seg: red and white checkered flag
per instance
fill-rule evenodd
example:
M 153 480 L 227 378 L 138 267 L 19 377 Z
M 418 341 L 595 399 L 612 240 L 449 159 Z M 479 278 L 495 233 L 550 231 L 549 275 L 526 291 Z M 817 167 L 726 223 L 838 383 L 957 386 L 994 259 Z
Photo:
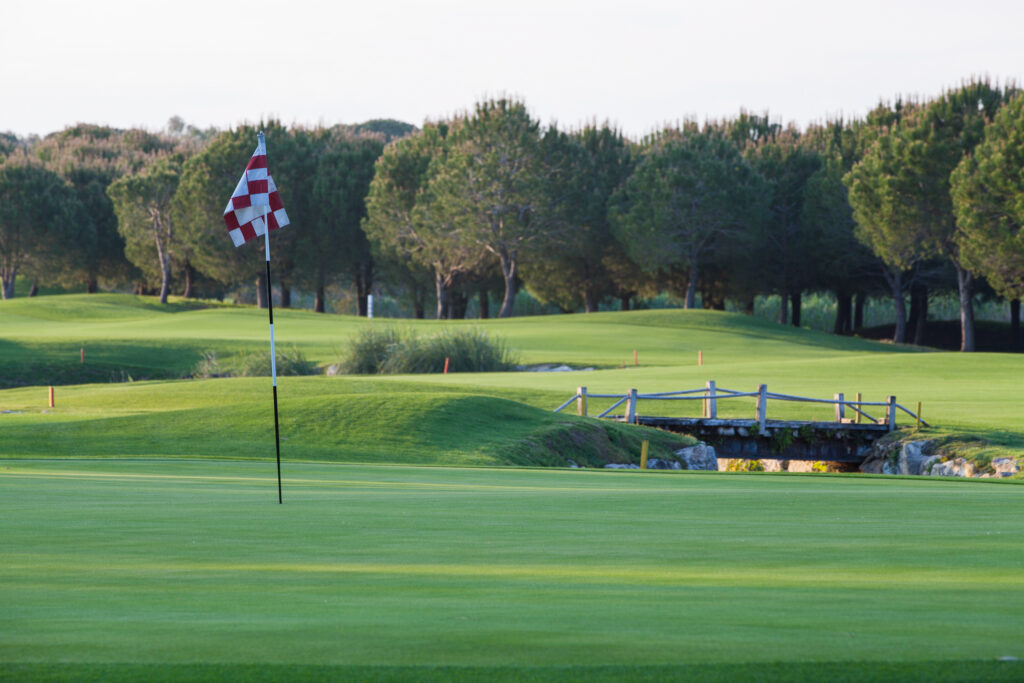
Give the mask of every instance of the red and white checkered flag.
M 273 180 L 268 171 L 264 133 L 259 133 L 257 147 L 239 181 L 225 209 L 224 219 L 233 243 L 237 247 L 258 236 L 266 233 L 267 226 L 272 231 L 289 224 L 289 220 L 279 196 Z

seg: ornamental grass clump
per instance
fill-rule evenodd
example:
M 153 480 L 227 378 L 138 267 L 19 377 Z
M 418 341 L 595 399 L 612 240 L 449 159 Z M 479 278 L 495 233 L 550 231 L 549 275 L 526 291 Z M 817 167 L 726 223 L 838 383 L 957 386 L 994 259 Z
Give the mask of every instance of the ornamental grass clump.
M 400 332 L 396 328 L 370 329 L 365 331 L 354 340 L 348 354 L 339 364 L 339 372 L 350 374 L 422 374 L 443 372 L 447 359 L 449 372 L 498 372 L 513 369 L 517 363 L 514 355 L 502 340 L 491 339 L 483 330 L 448 328 L 436 334 L 420 337 L 408 332 Z
M 276 371 L 278 376 L 293 376 L 318 374 L 319 370 L 313 362 L 307 360 L 297 348 L 281 350 L 276 349 Z M 268 350 L 248 354 L 240 358 L 235 375 L 245 377 L 271 376 L 271 364 Z
M 393 352 L 394 347 L 402 343 L 403 332 L 393 326 L 381 327 L 370 325 L 357 335 L 350 344 L 348 351 L 338 364 L 338 374 L 380 374 L 382 366 Z

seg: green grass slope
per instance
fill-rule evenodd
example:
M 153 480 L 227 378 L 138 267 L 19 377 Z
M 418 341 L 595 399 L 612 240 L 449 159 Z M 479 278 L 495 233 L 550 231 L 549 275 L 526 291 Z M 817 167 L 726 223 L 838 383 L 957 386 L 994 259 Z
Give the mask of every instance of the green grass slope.
M 610 462 L 638 462 L 641 439 L 651 441 L 651 457 L 665 457 L 693 440 L 655 430 L 553 413 L 524 403 L 525 393 L 497 390 L 490 396 L 416 384 L 388 383 L 346 378 L 288 378 L 279 391 L 282 455 L 287 461 L 302 460 L 465 465 L 566 465 L 571 460 L 579 464 L 599 467 Z M 178 457 L 263 458 L 274 455 L 273 416 L 269 381 L 260 379 L 222 379 L 58 387 L 55 408 L 40 407 L 40 398 L 47 399 L 40 387 L 2 391 L 3 412 L 0 416 L 0 457 Z M 546 396 L 533 396 L 534 402 L 544 403 Z
M 912 411 L 921 401 L 925 419 L 939 427 L 925 435 L 973 441 L 983 457 L 1024 451 L 1024 431 L 1016 415 L 1024 400 L 1024 384 L 1011 379 L 1024 373 L 1024 355 L 932 352 L 782 326 L 747 316 L 711 311 L 659 310 L 457 322 L 369 320 L 280 309 L 275 314 L 277 344 L 282 347 L 294 347 L 322 366 L 337 360 L 351 337 L 369 325 L 404 325 L 424 334 L 447 325 L 476 326 L 504 339 L 525 363 L 568 363 L 576 367 L 595 367 L 591 372 L 551 373 L 439 374 L 368 379 L 367 392 L 448 392 L 511 399 L 545 411 L 555 408 L 583 384 L 593 393 L 657 392 L 700 387 L 709 379 L 733 390 L 753 391 L 763 382 L 776 392 L 826 398 L 840 391 L 850 398 L 860 391 L 865 400 L 882 402 L 890 393 Z M 0 302 L 0 386 L 122 382 L 130 378 L 178 378 L 190 372 L 205 350 L 213 350 L 222 358 L 267 349 L 266 312 L 251 308 L 180 301 L 164 308 L 151 299 L 118 295 L 66 295 Z M 317 409 L 301 402 L 316 395 L 343 395 L 349 378 L 281 378 L 283 420 L 291 420 L 296 411 L 314 414 Z M 831 407 L 771 402 L 768 418 L 830 419 Z M 46 395 L 37 388 L 32 395 L 0 391 L 0 410 L 39 405 Z M 643 413 L 698 415 L 698 402 L 640 406 Z M 720 403 L 722 416 L 754 417 L 752 398 Z M 398 404 L 382 401 L 382 410 L 371 414 L 380 424 L 369 433 L 388 433 L 388 410 L 398 410 Z M 248 401 L 243 392 L 229 392 L 226 405 Z M 177 410 L 178 394 L 169 393 L 164 410 Z M 261 411 L 262 389 L 254 389 L 254 411 Z M 610 404 L 594 400 L 592 414 Z M 86 364 L 80 363 L 79 348 L 86 348 Z M 697 351 L 703 351 L 704 365 L 697 366 Z M 15 421 L 0 414 L 1 426 Z M 640 365 L 632 365 L 635 349 Z M 301 389 L 285 397 L 291 386 Z
M 284 505 L 277 505 L 272 463 L 219 461 L 7 461 L 0 466 L 0 519 L 5 520 L 0 556 L 0 678 L 7 680 L 669 680 L 1021 680 L 1023 655 L 1024 497 L 1015 483 L 826 476 L 750 475 L 292 464 L 286 469 Z

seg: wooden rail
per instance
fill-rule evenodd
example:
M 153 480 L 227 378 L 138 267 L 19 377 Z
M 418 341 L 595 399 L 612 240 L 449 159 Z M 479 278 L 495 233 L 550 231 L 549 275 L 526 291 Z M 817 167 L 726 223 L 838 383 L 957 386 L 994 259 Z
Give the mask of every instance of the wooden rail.
M 590 394 L 584 386 L 578 387 L 577 392 L 553 412 L 560 412 L 575 402 L 577 406 L 577 414 L 583 416 L 588 414 L 587 403 L 589 398 L 606 399 L 616 399 L 612 405 L 597 415 L 598 418 L 609 417 L 610 413 L 622 404 L 626 403 L 625 414 L 611 417 L 630 423 L 637 422 L 639 401 L 677 401 L 702 400 L 702 418 L 718 419 L 718 401 L 748 397 L 755 397 L 755 418 L 763 434 L 766 426 L 769 400 L 834 405 L 834 423 L 861 424 L 863 419 L 867 424 L 886 425 L 890 431 L 896 428 L 897 411 L 901 410 L 915 419 L 918 425 L 930 426 L 921 417 L 921 403 L 916 413 L 897 403 L 895 396 L 888 396 L 885 402 L 870 402 L 861 400 L 860 393 L 854 401 L 846 400 L 843 393 L 835 393 L 832 399 L 812 398 L 769 392 L 766 384 L 761 384 L 756 391 L 742 392 L 718 387 L 714 381 L 708 381 L 704 388 L 668 392 L 641 394 L 633 387 L 624 394 Z M 866 407 L 884 407 L 884 417 L 876 418 L 866 411 Z M 855 413 L 853 418 L 846 417 L 847 406 Z

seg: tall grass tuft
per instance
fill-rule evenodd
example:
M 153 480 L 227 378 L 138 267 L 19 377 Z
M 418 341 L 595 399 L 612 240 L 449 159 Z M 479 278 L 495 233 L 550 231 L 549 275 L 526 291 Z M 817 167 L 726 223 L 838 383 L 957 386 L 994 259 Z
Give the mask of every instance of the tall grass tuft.
M 379 374 L 383 365 L 396 346 L 402 343 L 403 333 L 395 326 L 382 327 L 371 325 L 360 332 L 351 342 L 348 351 L 338 364 L 338 374 Z
M 375 329 L 369 328 L 354 340 L 348 353 L 339 364 L 339 372 L 347 374 L 422 374 L 443 372 L 447 358 L 449 372 L 498 372 L 513 369 L 516 365 L 516 359 L 503 340 L 493 340 L 483 330 L 450 328 L 433 335 L 422 337 L 393 328 Z
M 316 365 L 306 359 L 298 349 L 293 348 L 289 350 L 276 349 L 276 370 L 278 376 L 314 375 L 319 372 Z M 248 353 L 240 358 L 237 367 L 237 376 L 248 377 L 271 376 L 271 366 L 269 353 L 265 351 Z

